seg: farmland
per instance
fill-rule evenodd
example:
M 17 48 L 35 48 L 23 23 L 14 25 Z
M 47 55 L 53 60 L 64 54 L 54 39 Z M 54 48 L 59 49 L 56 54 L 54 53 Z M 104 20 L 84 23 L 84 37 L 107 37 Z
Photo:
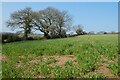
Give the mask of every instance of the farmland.
M 5 78 L 77 78 L 105 78 L 118 77 L 118 66 L 117 62 L 118 54 L 118 35 L 116 34 L 108 34 L 104 35 L 84 35 L 75 37 L 56 39 L 41 40 L 27 41 L 23 41 L 8 43 L 3 44 L 2 47 L 2 77 Z

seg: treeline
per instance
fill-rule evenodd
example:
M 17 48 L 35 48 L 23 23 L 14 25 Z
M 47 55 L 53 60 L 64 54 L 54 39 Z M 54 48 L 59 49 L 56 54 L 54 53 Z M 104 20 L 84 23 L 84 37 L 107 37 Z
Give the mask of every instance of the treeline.
M 13 12 L 10 16 L 10 18 L 6 23 L 8 28 L 11 28 L 13 30 L 17 29 L 20 30 L 19 32 L 14 34 L 12 33 L 2 33 L 2 42 L 11 42 L 25 40 L 37 40 L 46 39 L 59 38 L 72 37 L 80 35 L 92 34 L 91 35 L 95 34 L 94 31 L 87 32 L 83 31 L 83 26 L 81 25 L 76 25 L 72 26 L 72 18 L 68 12 L 66 11 L 61 11 L 57 9 L 52 7 L 48 7 L 48 8 L 41 10 L 37 11 L 33 11 L 31 8 L 27 8 Z M 43 37 L 39 36 L 40 37 L 36 36 L 37 37 L 33 36 L 28 36 L 28 35 L 33 33 L 35 30 L 36 32 L 36 30 L 43 33 Z M 109 32 L 100 31 L 102 32 L 95 33 L 98 34 L 115 34 L 115 32 L 107 33 Z M 71 28 L 73 28 L 71 29 L 75 31 L 72 33 L 76 32 L 76 34 L 67 34 L 67 30 L 68 32 Z M 22 33 L 22 34 L 24 35 L 20 36 L 18 35 Z
M 20 41 L 24 40 L 24 39 L 23 35 L 25 34 L 19 33 L 0 33 L 0 34 L 2 37 L 1 39 L 0 37 L 0 41 L 2 41 L 2 43 L 6 43 Z M 81 33 L 81 31 L 77 34 L 72 34 L 74 33 L 68 34 L 67 35 L 66 33 L 65 38 L 68 37 L 73 37 L 81 35 L 89 35 L 102 34 L 120 34 L 120 32 L 115 32 L 111 31 L 113 32 L 108 32 L 102 31 L 95 33 L 92 31 L 88 32 L 82 31 Z M 41 40 L 45 39 L 43 35 L 44 34 L 29 34 L 27 40 Z M 82 34 L 79 34 L 80 33 Z
M 25 34 L 19 33 L 12 33 L 6 32 L 8 33 L 0 33 L 1 38 L 0 36 L 0 42 L 5 43 L 13 42 L 25 40 L 24 39 L 23 35 Z M 41 35 L 33 34 L 29 34 L 29 38 L 28 36 L 27 40 L 41 40 L 45 38 Z
M 30 8 L 26 8 L 22 10 L 19 10 L 11 14 L 10 18 L 11 19 L 7 21 L 7 27 L 11 27 L 9 28 L 14 29 L 18 28 L 22 29 L 24 34 L 23 36 L 25 40 L 28 39 L 28 34 L 29 34 L 34 30 L 38 30 L 44 34 L 44 38 L 48 39 L 51 38 L 57 38 L 66 37 L 66 35 L 67 29 L 68 31 L 71 24 L 72 19 L 70 15 L 66 12 L 68 11 L 61 11 L 57 9 L 52 7 L 49 7 L 43 10 L 36 11 L 32 11 L 32 9 Z

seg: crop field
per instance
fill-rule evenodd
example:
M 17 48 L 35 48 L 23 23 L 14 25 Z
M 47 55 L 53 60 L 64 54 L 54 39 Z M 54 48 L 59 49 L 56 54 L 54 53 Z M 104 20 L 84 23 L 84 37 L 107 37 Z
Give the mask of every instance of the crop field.
M 66 38 L 58 39 L 41 40 L 27 41 L 23 41 L 8 43 L 3 44 L 2 47 L 2 54 L 0 57 L 2 57 L 2 77 L 5 78 L 114 78 L 119 77 L 118 65 L 117 60 L 118 62 L 118 35 L 116 34 L 107 34 L 105 35 L 83 35 L 75 37 Z

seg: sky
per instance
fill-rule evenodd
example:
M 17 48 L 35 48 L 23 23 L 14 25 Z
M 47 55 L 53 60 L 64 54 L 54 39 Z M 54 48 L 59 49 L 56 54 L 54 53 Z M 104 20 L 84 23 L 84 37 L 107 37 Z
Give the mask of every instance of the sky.
M 118 31 L 118 3 L 116 2 L 3 2 L 2 5 L 2 22 L 3 20 L 2 25 L 3 23 L 2 31 L 5 32 L 15 32 L 18 30 L 14 31 L 13 31 L 9 28 L 7 28 L 5 22 L 10 19 L 10 14 L 14 12 L 15 11 L 23 9 L 27 7 L 31 7 L 33 11 L 43 10 L 44 9 L 48 7 L 54 7 L 62 11 L 65 10 L 72 16 L 73 20 L 73 25 L 76 25 L 81 24 L 83 26 L 83 30 L 87 32 L 92 31 L 96 32 L 103 31 L 111 32 L 112 31 Z
M 0 0 L 3 2 L 118 2 L 120 0 Z

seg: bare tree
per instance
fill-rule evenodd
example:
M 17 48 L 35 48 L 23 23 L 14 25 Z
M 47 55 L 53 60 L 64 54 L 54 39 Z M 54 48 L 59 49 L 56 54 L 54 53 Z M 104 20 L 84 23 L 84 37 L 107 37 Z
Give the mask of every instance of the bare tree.
M 18 28 L 23 29 L 24 33 L 24 39 L 27 39 L 28 35 L 31 31 L 32 25 L 31 26 L 32 18 L 31 14 L 32 16 L 32 12 L 31 8 L 24 8 L 26 9 L 15 11 L 15 12 L 11 14 L 10 18 L 11 19 L 7 21 L 7 26 L 14 30 L 14 29 Z
M 52 37 L 57 35 L 57 36 L 61 37 L 62 33 L 66 30 L 68 29 L 66 25 L 68 25 L 69 22 L 70 24 L 71 19 L 67 14 L 67 12 L 62 12 L 57 9 L 52 7 L 49 7 L 44 10 L 42 10 L 38 12 L 34 12 L 34 16 L 33 16 L 34 18 L 33 23 L 34 25 L 34 29 L 39 30 L 44 33 L 44 37 L 46 38 L 50 38 L 52 35 Z
M 72 19 L 70 15 L 65 11 L 60 12 L 57 16 L 57 22 L 56 20 L 57 24 L 56 26 L 59 37 L 61 37 L 65 36 L 66 32 L 70 29 Z

